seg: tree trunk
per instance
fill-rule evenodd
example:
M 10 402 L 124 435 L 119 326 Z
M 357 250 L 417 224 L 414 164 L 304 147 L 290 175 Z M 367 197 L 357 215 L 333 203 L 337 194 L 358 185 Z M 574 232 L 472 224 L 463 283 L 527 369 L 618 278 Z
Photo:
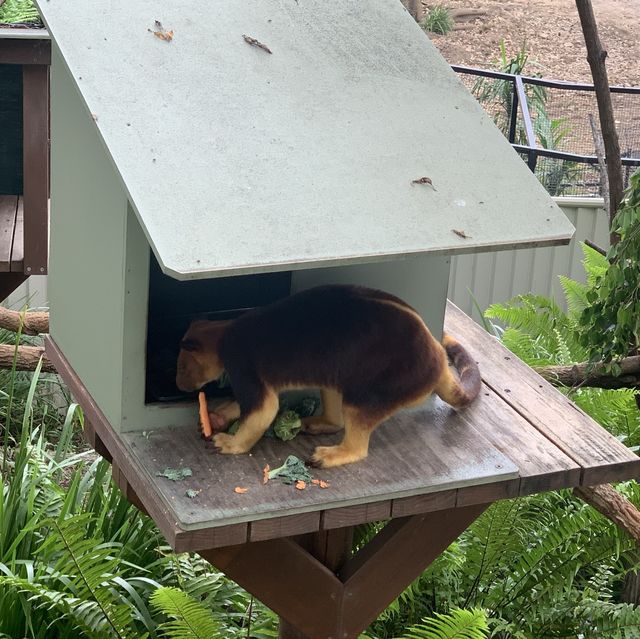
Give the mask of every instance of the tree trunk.
M 610 226 L 623 198 L 623 181 L 621 157 L 618 136 L 616 129 L 605 62 L 607 53 L 603 48 L 599 37 L 591 0 L 575 0 L 581 24 L 587 50 L 587 59 L 590 66 L 594 84 L 598 106 L 600 125 L 605 148 L 606 160 L 609 188 L 609 202 L 608 209 Z M 619 235 L 610 232 L 611 244 L 615 245 L 619 240 Z
M 630 356 L 620 361 L 621 374 L 616 376 L 606 373 L 603 365 L 596 366 L 589 372 L 587 363 L 581 363 L 568 366 L 546 366 L 534 367 L 535 371 L 548 381 L 555 386 L 576 387 L 581 386 L 611 389 L 628 388 L 640 388 L 640 356 Z
M 44 354 L 44 347 L 40 347 L 20 345 L 17 350 L 16 366 L 16 370 L 21 371 L 34 371 L 41 357 L 43 357 L 42 372 L 56 372 L 54 367 Z M 0 369 L 11 369 L 13 365 L 14 357 L 16 349 L 14 345 L 0 344 Z
M 601 485 L 588 487 L 584 486 L 574 488 L 574 493 L 588 503 L 602 514 L 612 521 L 638 542 L 640 542 L 640 512 L 635 505 L 610 485 Z
M 29 312 L 23 313 L 5 308 L 0 306 L 0 327 L 13 332 L 17 333 L 22 325 L 22 333 L 28 335 L 36 335 L 49 332 L 49 312 Z

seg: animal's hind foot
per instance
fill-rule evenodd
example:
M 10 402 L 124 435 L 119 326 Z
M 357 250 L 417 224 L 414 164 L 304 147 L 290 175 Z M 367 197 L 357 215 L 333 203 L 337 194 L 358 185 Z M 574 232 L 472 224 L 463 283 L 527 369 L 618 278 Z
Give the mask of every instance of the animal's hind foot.
M 367 457 L 367 451 L 357 451 L 347 448 L 341 444 L 333 446 L 317 446 L 314 453 L 307 463 L 314 468 L 329 468 L 359 461 Z

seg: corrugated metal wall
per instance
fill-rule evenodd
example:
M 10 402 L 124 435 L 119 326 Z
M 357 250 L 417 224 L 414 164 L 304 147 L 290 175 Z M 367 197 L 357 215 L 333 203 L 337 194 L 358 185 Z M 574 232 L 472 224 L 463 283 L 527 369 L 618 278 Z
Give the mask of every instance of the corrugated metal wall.
M 608 225 L 601 199 L 589 198 L 557 198 L 556 200 L 576 228 L 575 237 L 568 246 L 459 256 L 452 259 L 449 287 L 449 297 L 466 313 L 478 319 L 478 313 L 473 302 L 474 297 L 482 311 L 493 302 L 505 301 L 516 295 L 531 291 L 546 296 L 555 295 L 558 300 L 562 298 L 557 276 L 562 274 L 577 279 L 585 279 L 581 263 L 582 255 L 578 242 L 588 239 L 603 247 L 608 247 Z M 20 308 L 27 303 L 30 308 L 47 306 L 47 291 L 46 276 L 33 276 L 8 299 L 8 304 L 14 308 Z
M 560 247 L 503 251 L 494 253 L 464 255 L 452 258 L 449 287 L 449 298 L 466 313 L 478 320 L 479 314 L 473 299 L 483 311 L 492 303 L 505 301 L 519 294 L 530 292 L 546 296 L 554 296 L 559 303 L 563 298 L 557 275 L 565 275 L 583 281 L 582 253 L 579 243 L 588 239 L 604 248 L 608 247 L 608 223 L 602 200 L 598 198 L 580 198 L 564 197 L 555 199 L 576 228 L 575 236 L 569 245 Z

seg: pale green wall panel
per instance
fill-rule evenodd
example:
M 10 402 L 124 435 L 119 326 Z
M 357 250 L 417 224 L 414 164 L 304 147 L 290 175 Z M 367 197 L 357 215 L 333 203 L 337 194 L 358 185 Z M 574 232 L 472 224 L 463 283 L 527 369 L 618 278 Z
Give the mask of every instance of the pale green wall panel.
M 148 243 L 133 210 L 129 207 L 127 216 L 126 239 L 126 258 L 124 312 L 124 367 L 122 381 L 122 393 L 123 415 L 121 424 L 112 424 L 116 430 L 127 431 L 147 431 L 168 426 L 193 424 L 195 428 L 198 419 L 197 410 L 192 402 L 181 404 L 170 403 L 145 405 L 146 346 L 147 336 L 147 314 L 149 294 L 149 272 L 150 250 Z
M 297 271 L 292 272 L 292 293 L 301 290 L 322 284 L 357 284 L 380 289 L 395 294 L 413 306 L 420 314 L 434 336 L 439 340 L 442 333 L 449 275 L 450 258 L 430 255 L 389 262 Z
M 51 313 L 51 335 L 111 423 L 118 424 L 121 417 L 124 257 L 124 243 L 127 202 L 119 181 L 98 137 L 91 114 L 87 111 L 58 51 L 54 46 L 51 85 L 51 237 L 49 294 Z
M 449 298 L 466 313 L 472 316 L 477 322 L 481 318 L 473 300 L 483 310 L 493 303 L 506 301 L 517 295 L 531 292 L 553 298 L 564 308 L 564 296 L 558 279 L 558 275 L 565 275 L 580 281 L 586 281 L 582 264 L 583 256 L 580 243 L 588 239 L 605 248 L 609 247 L 608 222 L 601 198 L 558 197 L 554 199 L 577 230 L 569 245 L 558 247 L 501 251 L 490 255 L 473 254 L 453 257 L 449 285 Z

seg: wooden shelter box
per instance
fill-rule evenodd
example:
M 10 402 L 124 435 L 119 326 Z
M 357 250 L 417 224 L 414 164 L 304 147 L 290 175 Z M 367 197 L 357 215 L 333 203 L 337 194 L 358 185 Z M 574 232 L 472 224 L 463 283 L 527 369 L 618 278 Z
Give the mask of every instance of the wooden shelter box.
M 288 453 L 307 454 L 318 441 L 302 436 L 289 443 L 263 439 L 249 456 L 221 456 L 206 449 L 198 434 L 196 400 L 180 395 L 173 383 L 178 343 L 192 318 L 230 317 L 319 283 L 348 282 L 381 288 L 403 297 L 416 308 L 436 336 L 443 332 L 451 254 L 568 243 L 574 229 L 397 0 L 379 0 L 366 4 L 331 0 L 227 2 L 210 5 L 206 21 L 194 0 L 181 0 L 153 11 L 147 1 L 132 0 L 125 11 L 113 11 L 109 1 L 49 0 L 39 5 L 53 39 L 50 304 L 51 318 L 47 351 L 89 416 L 88 433 L 98 450 L 113 460 L 114 475 L 128 495 L 150 513 L 175 549 L 200 551 L 311 637 L 351 637 L 410 576 L 405 570 L 379 597 L 354 596 L 363 613 L 344 627 L 345 582 L 375 565 L 362 558 L 340 580 L 328 570 L 327 541 L 319 569 L 312 552 L 290 542 L 266 548 L 255 544 L 310 532 L 319 534 L 362 522 L 450 509 L 441 521 L 448 535 L 460 530 L 493 499 L 580 483 L 591 461 L 570 458 L 567 441 L 557 446 L 540 432 L 545 420 L 506 402 L 509 376 L 525 376 L 493 340 L 460 318 L 451 331 L 478 344 L 475 354 L 485 375 L 502 374 L 467 413 L 457 414 L 439 401 L 399 414 L 377 430 L 366 462 L 318 473 L 332 488 L 300 491 L 273 483 L 262 486 L 262 466 L 281 463 Z M 303 570 L 324 583 L 322 599 L 312 615 L 260 575 L 281 574 L 289 587 Z M 606 445 L 597 466 L 628 473 L 636 458 L 582 415 Z M 166 467 L 189 467 L 193 474 L 181 483 L 157 476 Z M 407 540 L 429 522 L 395 527 L 406 541 L 392 546 L 408 551 Z M 564 398 L 545 414 L 554 420 L 574 410 Z M 410 571 L 427 561 L 417 552 Z M 534 402 L 532 389 L 516 400 Z M 372 551 L 390 550 L 383 538 Z M 247 494 L 234 493 L 234 486 L 249 487 Z M 278 569 L 263 569 L 270 560 Z

